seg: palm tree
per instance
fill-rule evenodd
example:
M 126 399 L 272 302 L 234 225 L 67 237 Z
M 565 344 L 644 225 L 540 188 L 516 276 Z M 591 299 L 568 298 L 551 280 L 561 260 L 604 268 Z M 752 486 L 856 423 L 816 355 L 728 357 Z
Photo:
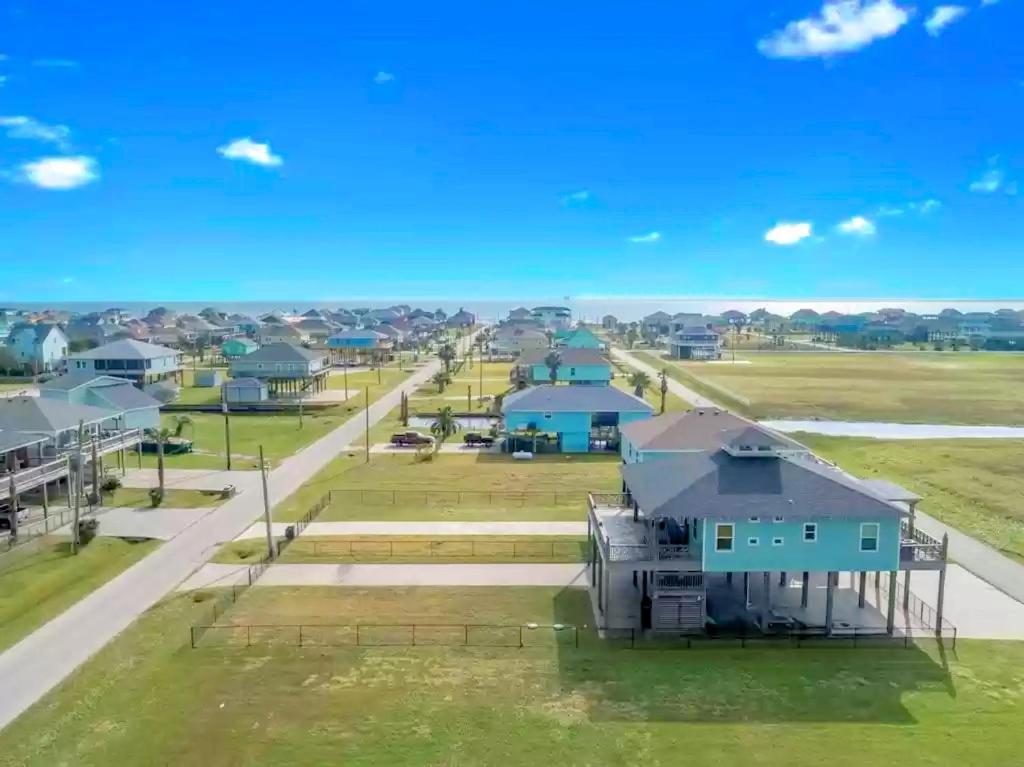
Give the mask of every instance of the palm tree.
M 438 386 L 438 393 L 442 393 L 447 385 L 451 382 L 451 377 L 446 371 L 439 371 L 431 377 L 431 381 Z
M 630 375 L 629 381 L 629 385 L 633 387 L 635 396 L 643 399 L 644 393 L 651 383 L 649 376 L 645 372 L 637 371 Z
M 445 373 L 449 373 L 452 361 L 455 359 L 456 355 L 455 347 L 450 343 L 445 343 L 440 348 L 438 352 L 438 356 L 442 361 L 444 363 Z
M 638 338 L 638 333 L 636 327 L 630 327 L 626 333 L 626 340 L 628 348 L 631 349 L 633 348 Z
M 558 370 L 561 365 L 561 357 L 559 353 L 553 350 L 545 357 L 544 361 L 549 370 L 549 378 L 552 384 L 556 384 L 558 379 Z
M 158 479 L 159 488 L 161 496 L 164 494 L 165 484 L 164 447 L 167 442 L 172 438 L 173 434 L 169 428 L 164 427 L 147 429 L 145 433 L 152 440 L 157 444 L 157 457 Z
M 435 451 L 439 450 L 444 441 L 461 429 L 461 424 L 453 414 L 453 410 L 451 406 L 445 406 L 440 409 L 434 421 L 430 427 L 430 431 L 435 437 Z
M 665 410 L 665 402 L 668 389 L 667 376 L 667 369 L 663 368 L 659 373 L 660 385 L 660 414 L 664 414 Z
M 176 439 L 181 437 L 185 427 L 188 426 L 192 435 L 194 436 L 194 421 L 187 415 L 177 415 L 173 417 L 174 426 L 173 435 Z

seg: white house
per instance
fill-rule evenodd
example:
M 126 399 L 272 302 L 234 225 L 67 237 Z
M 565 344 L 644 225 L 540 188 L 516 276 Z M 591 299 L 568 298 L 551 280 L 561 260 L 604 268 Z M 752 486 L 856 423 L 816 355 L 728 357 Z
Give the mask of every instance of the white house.
M 8 340 L 7 350 L 11 357 L 29 372 L 34 373 L 51 372 L 61 368 L 68 352 L 68 340 L 65 334 L 57 325 L 45 323 L 25 324 L 14 325 Z

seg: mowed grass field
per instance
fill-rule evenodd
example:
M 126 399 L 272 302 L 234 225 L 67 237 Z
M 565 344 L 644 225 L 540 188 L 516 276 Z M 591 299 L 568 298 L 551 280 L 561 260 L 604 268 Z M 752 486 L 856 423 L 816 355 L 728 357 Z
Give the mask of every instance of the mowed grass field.
M 524 632 L 530 646 L 523 649 L 486 646 L 487 632 L 472 632 L 475 647 L 292 647 L 286 633 L 256 632 L 254 646 L 217 647 L 233 630 L 204 636 L 199 649 L 190 649 L 188 624 L 208 613 L 208 603 L 195 604 L 193 595 L 177 595 L 154 607 L 5 731 L 0 765 L 202 764 L 206 767 L 277 764 L 420 765 L 650 764 L 754 764 L 775 767 L 824 763 L 844 767 L 881 763 L 906 765 L 1011 765 L 1019 762 L 1024 701 L 1024 643 L 962 642 L 944 657 L 930 647 L 867 649 L 714 646 L 690 651 L 611 649 L 585 637 L 578 650 L 568 641 L 553 642 L 549 631 Z M 321 624 L 338 623 L 584 623 L 590 615 L 584 591 L 544 589 L 259 589 L 244 595 L 225 621 Z
M 722 405 L 756 418 L 818 418 L 842 420 L 953 424 L 1024 425 L 1024 398 L 1020 384 L 1024 379 L 1024 355 L 976 352 L 966 353 L 909 352 L 905 353 L 772 353 L 737 355 L 737 359 L 748 360 L 750 364 L 713 364 L 670 360 L 642 351 L 637 358 L 658 367 L 667 366 L 672 376 Z
M 0 558 L 0 651 L 11 646 L 153 551 L 159 544 L 154 541 L 132 543 L 110 538 L 96 538 L 81 549 L 79 555 L 71 555 L 69 540 L 48 537 L 36 543 L 31 543 Z
M 910 489 L 923 497 L 919 509 L 1024 563 L 1024 505 L 1020 502 L 1024 494 L 1024 440 L 947 440 L 891 441 L 830 437 L 795 433 L 795 438 L 812 448 L 815 452 L 860 477 L 888 479 Z
M 318 521 L 414 520 L 487 521 L 518 520 L 585 520 L 587 491 L 614 492 L 620 488 L 617 456 L 596 456 L 539 455 L 531 461 L 515 461 L 506 455 L 482 455 L 470 456 L 437 454 L 425 462 L 412 455 L 372 454 L 369 464 L 358 451 L 352 456 L 344 455 L 331 462 L 310 481 L 273 511 L 276 521 L 293 521 L 305 513 L 322 495 L 334 490 L 332 504 L 318 517 Z

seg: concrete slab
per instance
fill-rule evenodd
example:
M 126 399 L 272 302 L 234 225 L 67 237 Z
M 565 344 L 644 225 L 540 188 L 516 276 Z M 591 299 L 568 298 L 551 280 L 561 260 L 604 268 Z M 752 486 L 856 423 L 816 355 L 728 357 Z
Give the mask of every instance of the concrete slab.
M 196 509 L 150 508 L 105 507 L 98 510 L 96 517 L 99 522 L 99 535 L 106 537 L 133 538 L 146 538 L 162 540 L 170 540 L 207 515 L 216 511 L 213 507 Z M 60 533 L 65 532 L 70 535 L 71 526 L 67 525 L 56 532 Z
M 514 586 L 587 587 L 585 564 L 422 564 L 406 565 L 394 564 L 271 565 L 257 582 L 256 586 L 360 586 Z
M 249 579 L 248 565 L 237 565 L 210 563 L 206 563 L 191 575 L 177 587 L 177 591 L 188 591 L 203 588 L 220 587 L 247 584 Z

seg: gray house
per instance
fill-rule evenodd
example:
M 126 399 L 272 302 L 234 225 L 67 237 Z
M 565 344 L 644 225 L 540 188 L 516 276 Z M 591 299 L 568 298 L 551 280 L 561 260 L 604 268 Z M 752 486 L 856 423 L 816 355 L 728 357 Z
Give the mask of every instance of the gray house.
M 260 403 L 266 401 L 269 395 L 267 385 L 264 381 L 254 378 L 240 378 L 230 380 L 224 383 L 222 389 L 224 401 L 228 404 L 247 404 Z
M 181 353 L 173 349 L 132 339 L 121 339 L 87 351 L 70 355 L 68 366 L 69 372 L 97 375 L 111 375 L 129 379 L 139 386 L 173 377 L 178 379 L 181 368 Z
M 326 389 L 329 366 L 327 354 L 286 343 L 273 343 L 231 361 L 229 371 L 232 378 L 255 378 L 266 382 L 271 396 L 309 394 Z
M 672 335 L 669 344 L 671 356 L 678 359 L 711 360 L 719 359 L 721 355 L 721 337 L 717 331 L 700 325 L 685 327 Z

